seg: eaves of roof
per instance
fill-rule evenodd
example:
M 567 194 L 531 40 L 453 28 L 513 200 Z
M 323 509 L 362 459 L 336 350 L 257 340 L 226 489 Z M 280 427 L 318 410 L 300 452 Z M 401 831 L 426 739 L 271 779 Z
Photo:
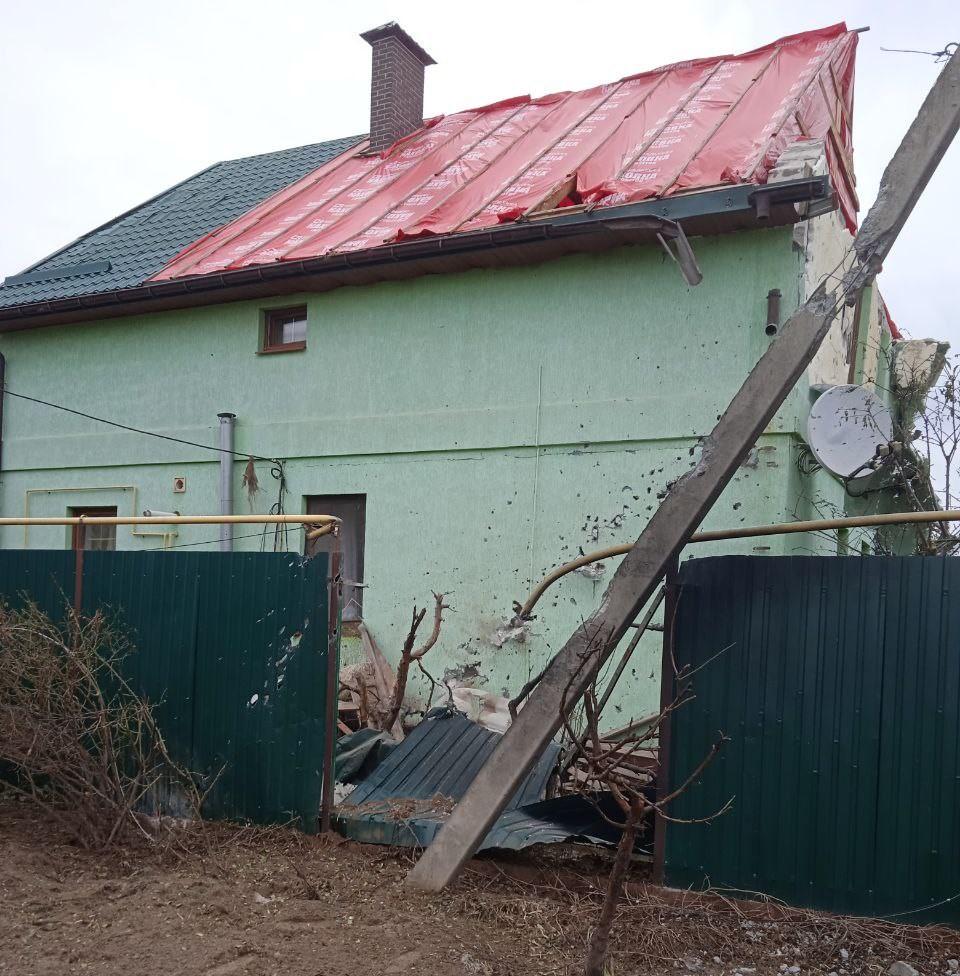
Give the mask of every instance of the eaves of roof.
M 419 238 L 352 253 L 335 253 L 317 257 L 148 283 L 131 287 L 0 308 L 1 332 L 305 292 L 317 293 L 348 285 L 359 285 L 476 268 L 514 266 L 534 263 L 572 253 L 603 250 L 629 243 L 650 243 L 679 223 L 688 237 L 791 224 L 807 216 L 836 209 L 837 202 L 828 176 L 761 185 L 740 184 L 605 209 L 569 208 L 475 232 Z

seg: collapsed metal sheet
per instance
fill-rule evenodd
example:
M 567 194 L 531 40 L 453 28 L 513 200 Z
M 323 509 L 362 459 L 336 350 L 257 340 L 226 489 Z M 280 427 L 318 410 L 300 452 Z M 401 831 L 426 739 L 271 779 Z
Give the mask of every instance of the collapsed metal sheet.
M 791 36 L 745 54 L 683 62 L 579 92 L 562 92 L 538 98 L 524 96 L 434 119 L 381 154 L 367 154 L 367 143 L 353 148 L 180 253 L 152 281 L 367 249 L 413 237 L 464 232 L 520 219 L 539 206 L 585 205 L 607 207 L 726 184 L 763 182 L 785 147 L 802 138 L 824 139 L 830 172 L 848 228 L 855 230 L 856 199 L 852 171 L 852 91 L 857 37 L 842 24 Z
M 459 800 L 502 736 L 492 732 L 454 712 L 437 709 L 421 723 L 356 788 L 337 809 L 333 826 L 351 839 L 394 846 L 427 846 L 434 839 L 453 803 Z M 490 832 L 484 847 L 500 846 L 518 849 L 533 843 L 548 842 L 570 836 L 570 832 L 544 819 L 541 808 L 549 778 L 558 763 L 559 747 L 552 743 L 509 803 L 503 816 Z M 584 818 L 581 810 L 577 812 L 577 823 Z
M 493 848 L 511 850 L 520 850 L 536 844 L 559 843 L 572 840 L 615 846 L 620 841 L 621 831 L 612 824 L 623 821 L 623 814 L 609 794 L 601 794 L 596 803 L 579 795 L 573 794 L 553 798 L 504 812 L 497 821 L 481 845 L 480 850 Z M 649 842 L 650 823 L 640 826 L 641 835 L 637 843 L 638 848 Z M 604 813 L 612 822 L 604 818 Z

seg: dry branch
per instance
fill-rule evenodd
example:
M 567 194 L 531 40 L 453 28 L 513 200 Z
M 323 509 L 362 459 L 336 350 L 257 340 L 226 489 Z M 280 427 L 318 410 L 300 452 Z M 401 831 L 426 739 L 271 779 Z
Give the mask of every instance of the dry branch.
M 621 900 L 638 830 L 646 818 L 655 813 L 665 820 L 681 822 L 667 813 L 669 804 L 697 782 L 728 739 L 722 732 L 699 764 L 682 783 L 659 800 L 649 797 L 648 790 L 652 777 L 659 772 L 658 753 L 652 747 L 659 738 L 663 724 L 675 710 L 693 700 L 689 685 L 690 671 L 677 673 L 677 694 L 655 714 L 627 726 L 619 740 L 612 742 L 601 736 L 596 670 L 577 708 L 570 708 L 571 689 L 585 667 L 594 667 L 588 652 L 562 695 L 560 715 L 576 764 L 572 781 L 573 789 L 593 803 L 600 792 L 609 792 L 623 815 L 619 823 L 594 803 L 603 819 L 622 830 L 598 920 L 589 937 L 584 976 L 604 976 L 613 923 Z M 707 822 L 726 812 L 730 805 L 729 801 L 721 809 L 697 822 Z
M 435 645 L 439 637 L 444 611 L 451 608 L 444 601 L 446 594 L 434 592 L 434 621 L 430 635 L 418 648 L 414 649 L 417 632 L 426 614 L 426 608 L 413 608 L 411 624 L 404 642 L 396 672 L 396 677 L 389 706 L 384 717 L 382 728 L 391 730 L 399 717 L 403 704 L 411 663 L 420 661 Z
M 585 976 L 604 976 L 606 961 L 614 919 L 623 891 L 623 885 L 630 863 L 635 843 L 638 824 L 644 815 L 643 804 L 639 794 L 633 794 L 627 800 L 623 829 L 608 880 L 607 892 L 602 905 L 600 915 L 589 940 L 585 965 Z
M 198 816 L 203 800 L 190 774 L 170 758 L 149 702 L 137 695 L 123 676 L 123 663 L 133 652 L 132 646 L 98 613 L 87 619 L 71 613 L 62 627 L 55 624 L 32 603 L 19 611 L 0 605 L 0 761 L 13 769 L 11 787 L 63 823 L 82 847 L 104 849 L 135 836 L 148 836 L 140 810 L 148 799 L 158 800 L 160 792 L 173 797 L 191 816 Z

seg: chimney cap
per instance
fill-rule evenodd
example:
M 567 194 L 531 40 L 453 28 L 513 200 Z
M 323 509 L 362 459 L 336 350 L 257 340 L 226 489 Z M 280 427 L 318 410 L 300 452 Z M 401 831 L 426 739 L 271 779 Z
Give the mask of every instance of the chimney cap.
M 372 45 L 377 41 L 392 37 L 400 41 L 426 66 L 436 64 L 435 60 L 394 20 L 361 33 L 360 37 Z

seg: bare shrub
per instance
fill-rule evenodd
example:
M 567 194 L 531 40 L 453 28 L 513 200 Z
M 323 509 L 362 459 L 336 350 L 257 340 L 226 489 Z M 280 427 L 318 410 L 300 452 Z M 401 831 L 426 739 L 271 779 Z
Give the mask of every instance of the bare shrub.
M 927 376 L 936 370 L 936 364 L 916 379 L 909 371 L 901 370 L 900 382 L 894 390 L 901 422 L 914 428 L 902 431 L 904 443 L 914 442 L 905 457 L 895 454 L 896 471 L 909 507 L 916 511 L 936 509 L 955 509 L 960 503 L 958 492 L 960 436 L 960 363 L 947 358 L 938 374 L 939 380 L 927 389 Z M 955 523 L 935 522 L 916 526 L 916 551 L 923 555 L 957 555 L 960 550 L 960 538 L 955 532 Z
M 649 785 L 660 772 L 659 761 L 650 769 L 650 780 L 646 783 L 638 777 L 633 761 L 641 758 L 660 738 L 663 726 L 675 711 L 693 700 L 690 679 L 694 671 L 689 668 L 674 669 L 677 690 L 673 700 L 662 705 L 660 711 L 640 721 L 617 742 L 605 741 L 600 731 L 600 709 L 597 691 L 597 660 L 591 645 L 583 655 L 579 670 L 571 676 L 561 701 L 560 718 L 579 766 L 576 771 L 576 791 L 593 804 L 603 819 L 622 832 L 608 878 L 606 891 L 598 919 L 589 936 L 584 969 L 585 976 L 605 976 L 614 922 L 621 902 L 638 832 L 647 818 L 656 815 L 664 821 L 679 823 L 707 823 L 726 812 L 732 804 L 732 799 L 715 812 L 695 820 L 679 820 L 667 813 L 671 803 L 697 782 L 729 738 L 721 732 L 695 769 L 678 785 L 654 799 L 650 794 Z M 593 670 L 592 679 L 579 703 L 574 706 L 570 700 L 570 689 L 582 670 Z M 621 814 L 619 818 L 609 816 L 596 801 L 604 791 L 612 796 Z
M 388 730 L 392 729 L 400 716 L 403 707 L 410 666 L 414 661 L 419 665 L 423 658 L 437 642 L 440 634 L 444 610 L 452 609 L 444 601 L 447 594 L 434 592 L 434 620 L 431 632 L 423 643 L 418 648 L 414 648 L 417 632 L 426 614 L 426 609 L 414 606 L 409 630 L 404 642 L 396 673 L 396 678 L 389 703 L 381 718 L 381 727 Z
M 434 609 L 432 630 L 419 646 L 415 647 L 417 635 L 428 610 L 414 605 L 410 624 L 395 671 L 390 667 L 369 630 L 361 624 L 360 630 L 367 658 L 363 664 L 346 666 L 340 670 L 340 691 L 348 694 L 357 708 L 359 724 L 387 732 L 397 739 L 404 738 L 404 728 L 414 711 L 405 701 L 411 666 L 415 664 L 430 685 L 430 696 L 424 711 L 429 710 L 437 683 L 423 665 L 423 659 L 436 644 L 440 636 L 444 611 L 454 609 L 444 601 L 448 594 L 433 592 Z
M 163 792 L 176 795 L 192 816 L 198 815 L 202 800 L 189 773 L 171 759 L 155 720 L 152 704 L 137 695 L 122 674 L 122 665 L 135 649 L 99 612 L 87 619 L 70 612 L 62 627 L 31 603 L 19 611 L 0 604 L 0 765 L 12 766 L 11 787 L 63 823 L 80 846 L 100 850 L 148 833 L 138 810 L 146 796 Z

